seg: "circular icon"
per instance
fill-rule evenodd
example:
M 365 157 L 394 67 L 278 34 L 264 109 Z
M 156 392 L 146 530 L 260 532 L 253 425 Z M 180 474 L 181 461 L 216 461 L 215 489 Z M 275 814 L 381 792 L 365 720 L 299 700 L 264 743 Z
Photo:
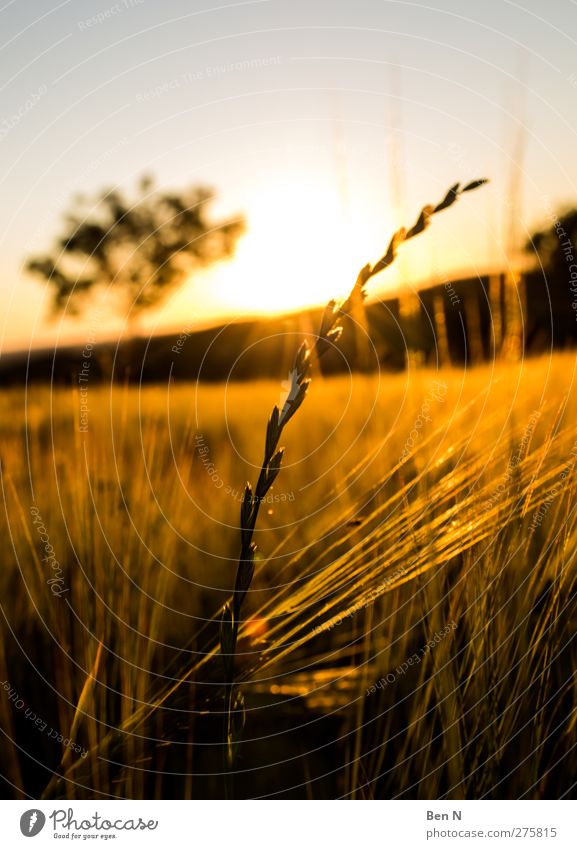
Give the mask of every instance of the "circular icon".
M 46 818 L 44 813 L 37 809 L 32 809 L 27 811 L 21 816 L 20 823 L 20 828 L 23 835 L 29 837 L 33 837 L 40 833 L 45 824 Z

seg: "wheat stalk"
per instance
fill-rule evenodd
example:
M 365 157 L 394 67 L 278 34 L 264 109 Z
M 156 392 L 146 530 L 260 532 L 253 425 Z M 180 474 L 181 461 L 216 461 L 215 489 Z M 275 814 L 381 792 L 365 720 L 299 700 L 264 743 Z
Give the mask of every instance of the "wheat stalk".
M 308 375 L 311 363 L 311 350 L 304 340 L 297 351 L 289 377 L 290 389 L 281 410 L 276 404 L 267 423 L 263 461 L 254 492 L 250 483 L 246 483 L 240 513 L 241 548 L 232 598 L 223 607 L 220 625 L 220 645 L 225 677 L 225 763 L 228 771 L 233 766 L 245 721 L 244 696 L 235 685 L 235 657 L 242 606 L 254 576 L 256 546 L 253 537 L 261 503 L 280 472 L 285 448 L 278 448 L 283 430 L 305 399 L 310 382 Z M 332 299 L 324 310 L 314 349 L 317 359 L 321 358 L 331 346 L 337 343 L 343 331 L 340 319 L 352 312 L 354 305 L 366 298 L 366 286 L 371 279 L 393 263 L 400 245 L 423 232 L 428 225 L 432 216 L 452 206 L 460 195 L 486 184 L 487 179 L 478 179 L 461 187 L 460 182 L 453 185 L 440 203 L 423 207 L 414 225 L 408 230 L 402 227 L 392 237 L 385 253 L 375 265 L 367 264 L 362 268 L 348 297 L 340 305 Z

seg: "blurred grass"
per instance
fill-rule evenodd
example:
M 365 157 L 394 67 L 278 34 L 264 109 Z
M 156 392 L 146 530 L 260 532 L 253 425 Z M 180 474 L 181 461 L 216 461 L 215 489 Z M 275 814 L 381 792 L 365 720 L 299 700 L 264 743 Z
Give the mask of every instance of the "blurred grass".
M 403 374 L 314 380 L 307 402 L 287 428 L 285 464 L 255 535 L 261 556 L 249 598 L 239 665 L 249 708 L 238 783 L 245 795 L 517 797 L 572 793 L 567 760 L 575 743 L 575 477 L 572 464 L 577 441 L 573 354 L 470 370 L 413 371 Z M 88 386 L 88 431 L 79 432 L 79 392 L 38 386 L 0 395 L 3 549 L 0 591 L 4 614 L 0 673 L 32 708 L 64 733 L 71 729 L 90 756 L 61 764 L 65 781 L 51 780 L 49 795 L 219 796 L 220 666 L 213 660 L 217 634 L 212 620 L 232 588 L 238 553 L 237 525 L 242 487 L 260 465 L 266 420 L 282 389 L 279 382 L 129 388 Z M 3 771 L 7 795 L 42 794 L 66 751 L 45 738 L 2 696 Z M 70 592 L 58 599 L 49 590 L 42 544 L 29 516 L 32 504 L 39 509 Z M 391 683 L 371 693 L 370 687 L 404 663 L 452 620 L 458 627 Z M 445 399 L 429 403 L 429 422 L 414 428 L 435 380 L 447 386 Z M 536 511 L 546 503 L 543 522 L 531 529 Z M 413 432 L 409 458 L 399 462 Z

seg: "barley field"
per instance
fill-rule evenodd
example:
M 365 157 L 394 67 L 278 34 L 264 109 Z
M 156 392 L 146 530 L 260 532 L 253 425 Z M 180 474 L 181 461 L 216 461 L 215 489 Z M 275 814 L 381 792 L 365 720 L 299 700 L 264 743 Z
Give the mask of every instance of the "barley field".
M 577 402 L 574 353 L 560 353 L 517 363 L 498 362 L 473 369 L 409 369 L 406 373 L 326 378 L 313 372 L 307 398 L 283 431 L 284 463 L 258 514 L 254 578 L 245 596 L 235 649 L 235 679 L 244 700 L 243 729 L 237 733 L 233 763 L 226 766 L 226 685 L 219 638 L 221 611 L 233 592 L 240 548 L 239 521 L 245 483 L 256 480 L 261 465 L 267 418 L 287 386 L 279 383 L 186 384 L 153 387 L 88 385 L 83 391 L 37 385 L 1 393 L 2 538 L 0 676 L 9 698 L 1 701 L 3 791 L 8 797 L 83 798 L 257 798 L 573 798 L 577 651 L 575 645 Z

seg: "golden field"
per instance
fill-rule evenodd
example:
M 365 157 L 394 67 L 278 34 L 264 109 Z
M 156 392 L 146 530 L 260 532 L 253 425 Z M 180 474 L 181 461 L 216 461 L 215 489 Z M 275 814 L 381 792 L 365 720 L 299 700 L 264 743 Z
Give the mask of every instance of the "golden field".
M 233 781 L 234 795 L 328 798 L 557 797 L 574 794 L 567 760 L 576 742 L 575 599 L 577 416 L 574 354 L 558 354 L 515 364 L 497 363 L 467 371 L 448 369 L 325 379 L 316 374 L 303 406 L 285 428 L 283 468 L 261 511 L 255 534 L 259 557 L 240 632 L 238 672 L 248 712 Z M 7 794 L 71 798 L 171 796 L 193 798 L 222 796 L 222 676 L 217 637 L 219 611 L 232 590 L 238 557 L 240 497 L 246 480 L 254 481 L 261 464 L 266 420 L 284 390 L 280 382 L 154 386 L 86 386 L 82 424 L 80 390 L 37 386 L 1 393 L 2 551 L 0 590 L 4 613 L 0 675 L 14 698 L 2 701 L 3 765 Z M 32 711 L 71 744 L 52 739 L 25 712 Z

